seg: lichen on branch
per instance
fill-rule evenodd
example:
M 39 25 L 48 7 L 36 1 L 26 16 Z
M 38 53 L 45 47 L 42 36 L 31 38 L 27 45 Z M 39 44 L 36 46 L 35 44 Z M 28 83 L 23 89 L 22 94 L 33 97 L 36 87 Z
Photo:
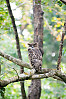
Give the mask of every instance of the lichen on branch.
M 18 76 L 15 76 L 5 80 L 0 80 L 0 88 L 7 86 L 8 84 L 20 81 L 27 80 L 36 79 L 40 79 L 52 77 L 53 78 L 64 82 L 65 84 L 66 82 L 66 74 L 62 73 L 57 70 L 51 70 L 45 69 L 47 70 L 43 69 L 45 70 L 43 71 L 47 71 L 47 73 L 43 73 L 42 71 L 42 74 L 35 74 L 31 75 L 31 73 L 27 73 L 19 74 L 19 78 Z

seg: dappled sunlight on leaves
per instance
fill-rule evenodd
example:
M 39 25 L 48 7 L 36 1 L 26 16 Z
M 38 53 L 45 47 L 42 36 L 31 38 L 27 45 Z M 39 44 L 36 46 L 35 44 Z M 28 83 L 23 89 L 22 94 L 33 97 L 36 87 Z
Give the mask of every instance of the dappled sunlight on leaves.
M 63 31 L 66 12 L 66 7 L 65 5 L 58 2 L 56 2 L 60 0 L 42 0 L 41 4 L 42 9 L 44 12 L 44 29 L 43 34 L 44 32 L 43 41 L 43 48 L 44 52 L 43 61 L 43 68 L 56 68 L 58 56 L 59 47 L 61 38 L 62 31 Z M 21 53 L 23 60 L 24 61 L 28 63 L 29 63 L 28 54 L 28 43 L 31 42 L 32 44 L 33 40 L 34 29 L 33 16 L 33 6 L 32 4 L 33 0 L 10 0 L 12 8 L 13 8 L 13 12 L 15 17 L 15 22 L 17 26 L 17 29 L 19 37 L 20 43 Z M 14 57 L 17 58 L 18 58 L 16 46 L 16 44 L 14 32 L 11 20 L 9 15 L 8 12 L 5 0 L 0 0 L 0 48 L 4 53 L 9 54 Z M 42 89 L 41 98 L 39 99 L 58 99 L 58 98 L 60 95 L 62 99 L 65 99 L 66 97 L 66 93 L 65 84 L 56 80 L 54 80 L 51 78 L 47 79 L 43 79 L 42 82 Z M 16 65 L 10 61 L 8 61 L 0 56 L 1 69 L 2 71 L 0 76 L 2 80 L 15 76 L 17 76 L 17 74 L 13 68 L 15 68 L 19 75 L 20 71 L 20 67 L 17 65 Z M 21 93 L 20 86 L 20 82 L 16 83 L 10 84 L 6 87 L 5 88 L 5 99 L 21 99 Z M 63 54 L 62 61 L 60 65 L 62 70 L 62 72 L 66 73 L 66 40 L 66 36 L 65 34 L 64 41 L 63 51 L 62 54 Z M 27 95 L 28 95 L 28 86 L 30 86 L 31 80 L 26 80 L 25 83 L 25 87 Z M 29 71 L 26 67 L 25 70 L 25 72 L 29 72 L 26 75 L 30 72 Z M 26 24 L 28 24 L 26 28 L 24 30 L 24 28 Z M 21 36 L 21 32 L 22 30 L 22 34 Z M 53 1 L 52 3 L 50 2 Z
M 58 35 L 56 38 L 57 41 L 60 41 L 61 39 L 61 35 Z

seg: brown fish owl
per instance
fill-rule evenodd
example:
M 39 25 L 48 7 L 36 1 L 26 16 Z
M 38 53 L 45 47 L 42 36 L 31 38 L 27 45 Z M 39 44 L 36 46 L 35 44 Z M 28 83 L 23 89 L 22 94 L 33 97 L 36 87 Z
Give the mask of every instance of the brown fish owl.
M 30 62 L 30 63 L 33 67 L 34 69 L 35 67 L 36 72 L 39 71 L 41 71 L 42 63 L 42 55 L 38 47 L 38 43 L 28 43 L 29 47 L 28 48 L 28 54 Z

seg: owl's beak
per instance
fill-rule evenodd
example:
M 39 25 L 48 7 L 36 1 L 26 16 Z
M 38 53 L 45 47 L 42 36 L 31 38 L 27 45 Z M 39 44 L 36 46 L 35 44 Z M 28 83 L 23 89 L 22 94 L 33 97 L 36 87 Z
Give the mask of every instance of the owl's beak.
M 33 46 L 32 47 L 33 49 Z

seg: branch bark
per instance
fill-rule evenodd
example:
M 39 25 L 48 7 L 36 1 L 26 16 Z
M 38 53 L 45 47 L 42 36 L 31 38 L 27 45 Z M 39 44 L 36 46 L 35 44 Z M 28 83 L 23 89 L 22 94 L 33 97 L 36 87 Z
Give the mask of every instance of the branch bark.
M 66 5 L 66 0 L 59 0 L 62 2 Z
M 62 33 L 62 38 L 61 39 L 59 51 L 59 55 L 57 65 L 57 70 L 60 70 L 61 72 L 61 67 L 60 66 L 62 54 L 63 44 L 64 37 L 65 33 Z
M 31 67 L 28 63 L 23 62 L 22 60 L 19 59 L 17 59 L 9 55 L 3 53 L 2 51 L 0 51 L 0 56 L 1 56 L 18 65 L 29 69 L 32 69 L 33 67 Z M 48 72 L 54 71 L 57 72 L 56 74 L 56 76 L 60 77 L 61 79 L 63 79 L 64 82 L 64 78 L 66 80 L 65 78 L 66 77 L 66 74 L 64 74 L 62 75 L 62 73 L 61 72 L 58 73 L 58 71 L 53 69 L 42 68 L 42 71 L 41 72 L 37 72 L 41 74 L 43 74 L 43 73 L 48 73 Z M 29 73 L 32 74 L 32 73 Z M 38 74 L 37 75 L 38 75 Z M 61 75 L 61 76 L 60 75 Z M 64 75 L 65 75 L 65 76 Z
M 41 8 L 41 0 L 33 0 L 33 11 L 34 15 L 33 13 L 34 17 L 34 42 L 38 42 L 39 48 L 42 53 L 42 56 L 44 54 L 43 49 L 43 23 L 44 25 L 43 19 L 43 15 L 44 13 Z
M 63 30 L 61 40 L 59 50 L 59 55 L 57 65 L 57 70 L 60 70 L 61 72 L 61 67 L 60 66 L 62 55 L 63 43 L 66 30 L 66 21 L 64 24 L 64 32 Z
M 17 59 L 9 55 L 4 53 L 1 51 L 0 52 L 0 56 L 1 56 L 14 63 L 20 66 L 20 67 L 24 67 L 30 69 L 34 68 L 32 67 L 27 63 L 22 61 L 23 60 Z
M 18 56 L 20 60 L 21 59 L 22 61 L 22 58 L 20 48 L 19 39 L 17 29 L 15 22 L 15 21 L 11 8 L 9 0 L 6 0 L 7 5 L 8 9 L 11 19 L 12 22 L 15 35 L 16 44 Z M 25 99 L 26 99 L 26 95 L 24 86 L 24 82 L 19 83 L 21 84 L 21 90 L 22 98 Z M 20 73 L 23 73 L 24 71 L 24 67 L 20 67 Z
M 33 9 L 34 23 L 34 42 L 38 42 L 39 48 L 40 52 L 41 50 L 42 56 L 44 52 L 43 51 L 43 15 L 44 13 L 41 8 L 41 0 L 33 0 Z M 35 79 L 37 80 L 32 79 L 31 84 L 29 87 L 28 92 L 28 99 L 40 99 L 41 93 L 41 80 L 39 79 Z
M 12 77 L 6 80 L 0 80 L 0 88 L 7 86 L 8 84 L 20 81 L 27 80 L 36 79 L 40 79 L 52 77 L 55 79 L 62 81 L 65 83 L 66 83 L 66 74 L 60 72 L 56 70 L 50 70 L 48 71 L 47 69 L 47 73 L 41 74 L 37 74 L 31 75 L 31 73 L 27 74 L 29 73 L 24 73 L 19 75 L 19 77 L 17 76 Z M 44 68 L 44 70 L 45 70 L 45 69 Z M 59 78 L 60 78 L 60 79 L 59 80 Z

